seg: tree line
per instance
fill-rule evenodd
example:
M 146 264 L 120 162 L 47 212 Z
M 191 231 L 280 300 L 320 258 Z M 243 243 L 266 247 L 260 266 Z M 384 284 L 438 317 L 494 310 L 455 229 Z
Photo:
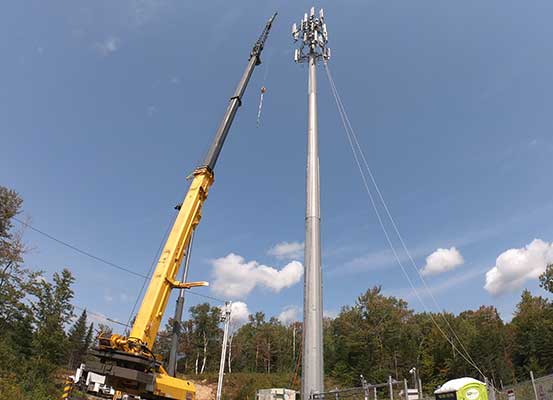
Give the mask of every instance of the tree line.
M 530 369 L 537 376 L 553 373 L 553 304 L 549 299 L 523 291 L 511 322 L 503 322 L 494 306 L 484 306 L 455 315 L 450 313 L 416 313 L 404 300 L 384 295 L 380 287 L 374 287 L 361 294 L 353 305 L 344 306 L 335 318 L 324 318 L 325 375 L 338 385 L 349 386 L 358 385 L 361 373 L 371 383 L 383 382 L 390 376 L 400 379 L 409 376 L 409 369 L 416 367 L 427 390 L 449 379 L 464 376 L 481 377 L 478 369 L 498 386 L 528 379 Z M 74 277 L 67 268 L 53 274 L 52 280 L 46 280 L 42 271 L 32 271 L 24 266 L 25 247 L 21 231 L 15 228 L 13 218 L 21 212 L 22 200 L 16 192 L 0 186 L 0 398 L 45 400 L 58 397 L 61 373 L 73 370 L 83 361 L 99 330 L 109 330 L 105 325 L 96 327 L 89 322 L 86 310 L 82 310 L 78 318 L 72 305 Z M 298 322 L 284 324 L 275 317 L 269 318 L 262 312 L 255 312 L 240 326 L 232 326 L 225 368 L 228 373 L 242 372 L 270 374 L 290 374 L 290 384 L 296 387 L 301 371 L 302 324 Z M 190 308 L 190 317 L 180 325 L 178 373 L 190 375 L 201 375 L 216 372 L 219 367 L 222 337 L 221 308 L 204 302 Z M 171 320 L 159 336 L 154 350 L 168 360 L 172 326 Z M 553 266 L 549 266 L 540 278 L 541 287 L 553 292 Z
M 553 373 L 553 303 L 544 297 L 534 296 L 527 290 L 523 291 L 512 320 L 506 324 L 494 306 L 482 306 L 478 309 L 464 311 L 457 315 L 450 313 L 416 313 L 404 300 L 384 295 L 380 287 L 372 287 L 358 297 L 354 305 L 344 307 L 335 318 L 324 318 L 324 341 L 325 375 L 335 383 L 345 386 L 359 385 L 361 373 L 370 383 L 386 382 L 389 376 L 398 379 L 409 378 L 412 367 L 416 367 L 427 391 L 450 379 L 467 376 L 483 379 L 484 375 L 498 387 L 520 381 L 528 380 L 530 370 L 537 376 Z M 226 372 L 289 373 L 298 377 L 301 373 L 301 359 L 302 325 L 299 321 L 285 325 L 274 317 L 267 319 L 264 313 L 258 312 L 249 316 L 249 320 L 231 333 L 225 366 Z M 218 371 L 222 341 L 221 308 L 204 303 L 190 308 L 190 318 L 184 322 L 180 336 L 178 372 L 193 375 Z M 171 320 L 165 330 L 161 331 L 155 349 L 168 360 L 172 327 Z
M 45 400 L 59 397 L 59 389 L 56 385 L 60 368 L 74 369 L 79 365 L 94 339 L 94 325 L 87 323 L 86 309 L 75 319 L 74 307 L 71 303 L 74 295 L 72 287 L 74 279 L 70 271 L 65 269 L 54 274 L 51 281 L 46 280 L 41 271 L 33 271 L 23 266 L 23 259 L 26 249 L 22 239 L 22 232 L 14 228 L 13 219 L 21 210 L 22 200 L 16 192 L 0 186 L 0 398 L 18 400 L 28 399 Z

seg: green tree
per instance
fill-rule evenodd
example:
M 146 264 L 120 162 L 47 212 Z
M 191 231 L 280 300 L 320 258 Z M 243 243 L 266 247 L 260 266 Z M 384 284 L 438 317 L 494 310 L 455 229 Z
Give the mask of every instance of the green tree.
M 23 247 L 20 235 L 13 231 L 13 223 L 12 219 L 21 212 L 21 208 L 23 201 L 19 195 L 14 191 L 0 185 L 0 262 L 3 272 L 10 268 L 11 264 L 22 262 L 22 257 Z
M 28 332 L 30 311 L 26 297 L 36 289 L 37 283 L 41 277 L 39 272 L 31 272 L 21 266 L 24 249 L 22 240 L 21 231 L 14 231 L 12 219 L 21 212 L 22 200 L 16 192 L 0 185 L 0 336 L 11 335 L 18 328 L 23 328 Z
M 510 325 L 513 334 L 512 357 L 518 379 L 526 380 L 531 369 L 537 376 L 550 372 L 553 368 L 553 306 L 548 300 L 540 296 L 532 296 L 528 290 L 524 290 L 514 316 Z
M 501 381 L 506 383 L 512 380 L 513 372 L 510 359 L 506 354 L 506 350 L 508 346 L 507 340 L 507 333 L 505 325 L 501 319 L 496 308 L 492 306 L 481 306 L 478 310 L 474 311 L 471 310 L 461 313 L 458 318 L 461 322 L 461 328 L 459 333 L 464 339 L 464 345 L 471 357 L 487 377 L 498 383 Z M 468 366 L 465 360 L 460 360 L 464 365 L 466 369 L 465 375 L 478 376 L 476 369 Z
M 553 293 L 553 264 L 551 264 L 547 266 L 545 271 L 541 274 L 539 278 L 540 282 L 540 286 L 551 293 Z
M 221 312 L 220 308 L 211 306 L 207 303 L 202 303 L 190 308 L 191 319 L 193 323 L 193 339 L 195 355 L 195 372 L 201 374 L 210 370 L 210 363 L 214 368 L 218 360 L 217 354 L 219 354 L 222 331 L 219 327 L 221 320 Z
M 87 325 L 87 313 L 85 308 L 74 324 L 69 330 L 67 339 L 68 357 L 68 366 L 71 370 L 77 368 L 81 363 L 90 343 L 86 341 L 91 339 L 88 336 L 91 332 Z
M 408 308 L 407 304 L 404 300 L 382 295 L 380 287 L 373 287 L 360 296 L 353 307 L 344 307 L 336 319 L 332 321 L 330 329 L 333 337 L 326 340 L 334 345 L 331 354 L 333 359 L 327 368 L 330 374 L 349 385 L 358 383 L 359 375 L 363 374 L 370 382 L 384 382 L 389 375 L 400 377 L 405 375 L 410 368 L 414 366 L 417 356 L 418 332 L 414 323 L 414 312 Z
M 54 273 L 53 279 L 53 283 L 45 281 L 41 282 L 36 294 L 38 299 L 33 305 L 33 309 L 36 321 L 35 347 L 35 355 L 39 361 L 49 364 L 50 366 L 62 364 L 66 359 L 67 353 L 67 337 L 65 331 L 65 327 L 70 321 L 73 316 L 73 306 L 70 304 L 73 297 L 73 291 L 70 287 L 75 280 L 69 270 L 65 269 L 60 273 Z
M 65 329 L 72 316 L 71 302 L 73 294 L 71 287 L 73 279 L 68 271 L 54 274 L 52 283 L 47 282 L 40 273 L 23 267 L 25 248 L 22 238 L 22 230 L 15 230 L 14 218 L 21 213 L 22 199 L 15 191 L 0 186 L 0 399 L 35 400 L 47 400 L 58 397 L 60 388 L 56 388 L 56 372 L 66 361 L 65 354 L 66 336 Z
M 154 344 L 153 351 L 156 355 L 159 355 L 167 364 L 169 357 L 170 350 L 171 348 L 171 344 L 173 325 L 173 318 L 169 318 L 169 320 L 164 329 L 159 331 Z
M 89 350 L 91 347 L 94 341 L 94 325 L 92 322 L 89 326 L 85 339 L 84 346 L 85 352 Z

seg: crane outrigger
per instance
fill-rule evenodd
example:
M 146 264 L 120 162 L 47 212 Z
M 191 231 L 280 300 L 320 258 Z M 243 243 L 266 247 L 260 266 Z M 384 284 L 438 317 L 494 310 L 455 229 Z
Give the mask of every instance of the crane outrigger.
M 194 170 L 191 183 L 185 198 L 179 207 L 179 211 L 160 256 L 139 310 L 128 336 L 116 334 L 108 336 L 100 336 L 98 348 L 90 352 L 98 359 L 87 363 L 87 369 L 106 376 L 106 383 L 119 391 L 140 396 L 146 399 L 159 400 L 172 399 L 195 400 L 195 391 L 193 383 L 170 376 L 153 353 L 153 347 L 172 289 L 187 289 L 200 286 L 207 286 L 208 282 L 177 282 L 176 277 L 192 235 L 201 218 L 202 208 L 214 179 L 214 168 L 245 91 L 255 67 L 261 64 L 261 54 L 277 12 L 268 21 L 262 33 L 251 51 L 248 63 L 228 106 L 203 163 Z

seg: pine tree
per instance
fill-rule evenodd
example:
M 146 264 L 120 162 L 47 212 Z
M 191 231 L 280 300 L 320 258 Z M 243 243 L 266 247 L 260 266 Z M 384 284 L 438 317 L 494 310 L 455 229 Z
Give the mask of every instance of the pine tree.
M 70 303 L 73 297 L 73 291 L 71 288 L 74 279 L 69 270 L 64 269 L 61 274 L 55 273 L 53 279 L 53 283 L 42 281 L 39 288 L 36 293 L 38 299 L 33 305 L 33 310 L 35 315 L 37 327 L 34 340 L 35 357 L 40 361 L 52 366 L 61 364 L 66 360 L 67 352 L 67 338 L 65 332 L 65 325 L 70 321 L 73 316 L 73 307 Z
M 85 309 L 69 331 L 67 340 L 68 344 L 68 368 L 73 369 L 80 365 L 87 347 L 86 343 L 87 337 L 87 314 Z
M 93 343 L 94 339 L 94 325 L 95 324 L 91 323 L 88 329 L 87 334 L 85 338 L 84 347 L 84 352 L 87 352 L 91 347 Z

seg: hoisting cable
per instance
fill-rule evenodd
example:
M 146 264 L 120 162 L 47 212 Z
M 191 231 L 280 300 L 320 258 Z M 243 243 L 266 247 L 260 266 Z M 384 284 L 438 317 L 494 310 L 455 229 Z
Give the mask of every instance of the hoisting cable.
M 269 55 L 268 60 L 265 69 L 264 76 L 262 81 L 262 85 L 260 91 L 260 98 L 258 110 L 256 123 L 256 127 L 259 128 L 260 126 L 261 116 L 263 104 L 264 96 L 267 90 L 265 85 L 269 70 L 271 57 Z
M 330 84 L 332 93 L 336 103 L 346 135 L 370 201 L 389 246 L 396 260 L 417 298 L 423 307 L 428 313 L 432 321 L 442 335 L 462 357 L 467 363 L 473 367 L 485 378 L 485 375 L 475 362 L 452 327 L 447 319 L 442 315 L 452 333 L 459 343 L 464 353 L 460 351 L 455 344 L 443 330 L 437 322 L 419 293 L 406 270 L 397 252 L 384 223 L 375 201 L 374 196 L 369 187 L 368 181 L 359 158 L 361 157 L 376 191 L 396 234 L 401 242 L 403 249 L 407 255 L 427 291 L 430 295 L 436 306 L 439 307 L 435 298 L 429 289 L 414 261 L 392 216 L 368 164 L 346 111 L 331 74 L 327 63 L 323 63 Z
M 260 123 L 261 115 L 263 103 L 264 95 L 266 91 L 266 87 L 264 86 L 261 87 L 260 95 L 260 99 L 257 117 L 256 126 L 258 129 L 260 125 Z

